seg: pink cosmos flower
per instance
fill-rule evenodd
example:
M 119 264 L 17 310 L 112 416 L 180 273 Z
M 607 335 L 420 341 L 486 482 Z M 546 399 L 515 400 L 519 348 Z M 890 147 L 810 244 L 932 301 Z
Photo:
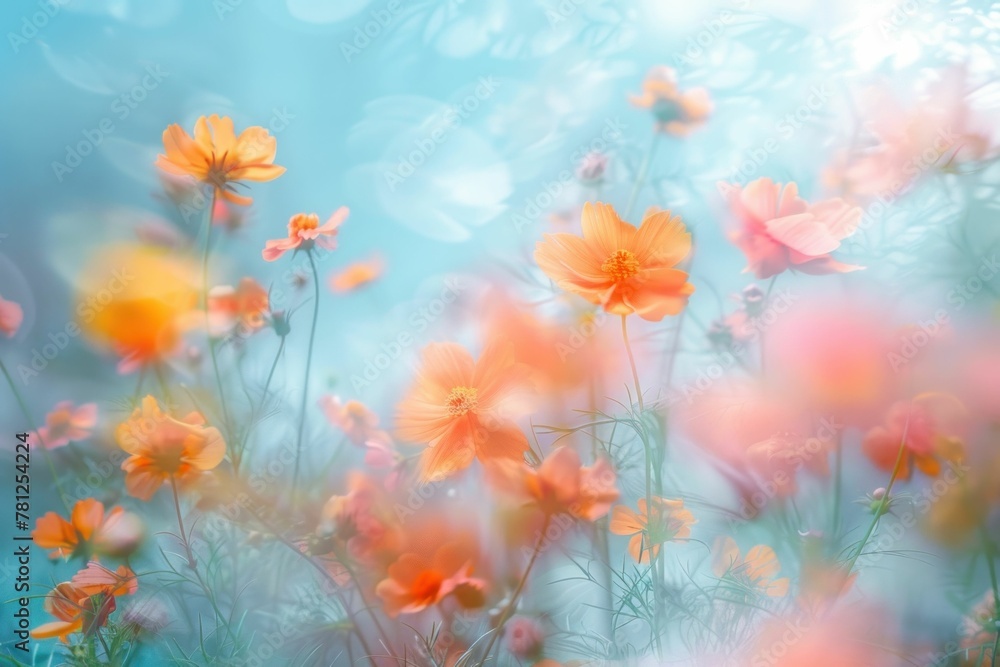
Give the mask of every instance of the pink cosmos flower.
M 324 395 L 318 401 L 319 406 L 330 423 L 342 430 L 349 440 L 356 445 L 364 445 L 369 439 L 388 440 L 388 436 L 378 428 L 379 424 L 378 416 L 358 400 L 341 401 L 338 396 Z
M 771 277 L 789 269 L 811 274 L 824 274 L 854 271 L 864 267 L 842 263 L 833 259 L 830 253 L 839 248 L 841 241 L 855 232 L 862 218 L 863 211 L 838 198 L 811 204 L 799 197 L 797 185 L 793 182 L 783 186 L 767 178 L 760 178 L 743 187 L 720 183 L 739 227 L 731 234 L 731 239 L 744 253 L 749 261 L 747 269 L 761 279 Z
M 0 334 L 4 335 L 8 338 L 14 338 L 23 321 L 23 311 L 20 305 L 12 301 L 8 301 L 0 297 Z
M 31 434 L 32 442 L 36 438 L 48 449 L 62 447 L 73 441 L 79 441 L 88 438 L 97 421 L 97 403 L 89 403 L 74 407 L 72 401 L 61 401 L 47 414 L 45 425 L 39 428 L 37 433 Z
M 330 217 L 326 222 L 320 225 L 319 218 L 315 213 L 306 214 L 300 213 L 292 216 L 288 224 L 288 238 L 267 241 L 261 256 L 267 261 L 274 261 L 281 257 L 285 252 L 292 250 L 302 250 L 309 251 L 315 246 L 330 250 L 336 248 L 336 236 L 339 227 L 349 215 L 349 208 L 340 206 Z

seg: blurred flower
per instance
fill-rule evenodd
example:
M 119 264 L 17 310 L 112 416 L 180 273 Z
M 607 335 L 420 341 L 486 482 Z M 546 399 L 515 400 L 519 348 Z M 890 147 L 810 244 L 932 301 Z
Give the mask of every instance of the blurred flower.
M 728 536 L 717 538 L 713 560 L 713 572 L 720 578 L 729 577 L 746 584 L 749 588 L 757 589 L 771 597 L 781 597 L 787 594 L 789 585 L 789 578 L 773 578 L 780 571 L 780 563 L 772 548 L 765 545 L 754 546 L 743 556 L 734 540 Z
M 965 465 L 965 470 L 957 473 L 960 483 L 947 483 L 942 493 L 937 493 L 939 487 L 935 484 L 933 502 L 928 503 L 928 509 L 921 522 L 921 527 L 928 536 L 951 549 L 962 549 L 978 536 L 977 532 L 988 518 L 991 510 L 991 505 L 1000 499 L 1000 456 L 994 455 L 993 460 L 980 462 L 975 465 Z M 945 474 L 944 482 L 950 482 Z
M 320 225 L 318 214 L 312 213 L 308 214 L 300 213 L 291 217 L 288 224 L 288 238 L 267 241 L 262 252 L 263 259 L 267 261 L 275 261 L 288 251 L 293 250 L 311 251 L 314 246 L 329 250 L 336 249 L 336 237 L 340 225 L 348 218 L 349 211 L 347 207 L 340 207 L 326 222 Z
M 961 639 L 960 646 L 964 654 L 962 664 L 971 667 L 975 665 L 988 665 L 993 663 L 993 649 L 1000 626 L 1000 620 L 997 613 L 997 605 L 993 591 L 988 591 L 963 619 L 959 627 Z
M 586 154 L 581 160 L 576 169 L 576 176 L 578 180 L 585 184 L 594 184 L 603 181 L 608 165 L 608 156 L 604 153 L 592 151 Z
M 654 560 L 658 555 L 662 543 L 690 538 L 690 527 L 697 522 L 690 511 L 684 508 L 683 501 L 651 496 L 651 512 L 644 497 L 638 499 L 638 513 L 625 505 L 615 505 L 609 527 L 610 532 L 619 535 L 631 536 L 628 545 L 629 554 L 639 563 L 649 563 L 651 553 Z
M 401 536 L 397 518 L 390 499 L 381 485 L 362 473 L 352 472 L 349 477 L 347 495 L 333 495 L 324 505 L 316 531 L 319 537 L 330 537 L 345 544 L 350 556 L 370 566 L 380 564 L 384 567 L 400 547 Z
M 373 282 L 381 276 L 383 271 L 383 261 L 378 257 L 374 257 L 368 260 L 356 262 L 348 266 L 330 278 L 329 283 L 330 287 L 333 291 L 342 293 L 354 290 Z
M 135 409 L 129 419 L 119 425 L 116 432 L 116 439 L 120 447 L 131 455 L 120 465 L 126 473 L 126 489 L 132 496 L 149 501 L 163 483 L 168 481 L 181 486 L 196 483 L 202 472 L 215 468 L 225 457 L 226 445 L 217 428 L 205 426 L 205 418 L 199 412 L 191 412 L 180 420 L 163 413 L 154 397 L 146 395 L 140 408 Z
M 656 122 L 656 130 L 676 136 L 687 136 L 704 124 L 712 110 L 712 104 L 707 90 L 703 88 L 694 88 L 682 93 L 677 87 L 677 71 L 667 66 L 657 66 L 650 69 L 642 84 L 642 92 L 638 95 L 630 96 L 629 100 L 635 107 L 651 110 Z
M 36 545 L 42 548 L 51 549 L 50 558 L 68 558 L 72 556 L 81 555 L 88 558 L 101 556 L 126 557 L 135 550 L 141 540 L 143 531 L 141 521 L 136 515 L 126 512 L 118 505 L 105 512 L 104 504 L 92 498 L 77 501 L 72 510 L 69 522 L 54 512 L 49 512 L 38 519 L 32 537 Z
M 246 224 L 247 215 L 244 210 L 233 207 L 221 199 L 216 199 L 215 206 L 212 216 L 212 224 L 223 227 L 227 232 L 234 232 L 242 228 Z
M 9 338 L 14 338 L 23 321 L 23 311 L 20 305 L 12 301 L 4 300 L 0 295 L 0 333 Z
M 522 365 L 538 395 L 553 399 L 562 399 L 565 393 L 586 388 L 592 383 L 599 386 L 621 363 L 619 352 L 620 342 L 613 335 L 615 327 L 608 327 L 609 331 L 602 330 L 608 316 L 600 310 L 596 312 L 587 304 L 585 309 L 574 309 L 569 312 L 570 321 L 542 316 L 530 308 L 517 303 L 507 294 L 499 290 L 491 290 L 481 299 L 486 308 L 482 316 L 486 342 L 506 342 L 513 346 L 516 361 Z
M 507 622 L 504 629 L 507 648 L 516 659 L 523 660 L 530 660 L 538 658 L 543 650 L 544 642 L 544 634 L 538 622 L 534 619 L 523 616 L 515 616 Z
M 965 414 L 965 407 L 953 396 L 937 393 L 924 393 L 909 402 L 898 402 L 891 406 L 885 418 L 885 423 L 868 431 L 863 440 L 862 449 L 872 462 L 881 469 L 891 472 L 899 459 L 898 480 L 910 479 L 911 463 L 928 476 L 937 476 L 941 471 L 941 460 L 959 462 L 964 454 L 962 442 L 957 433 L 961 427 L 960 423 Z
M 485 348 L 478 361 L 474 361 L 466 349 L 455 343 L 432 343 L 423 349 L 422 362 L 416 382 L 397 408 L 397 429 L 401 440 L 417 443 L 427 443 L 420 460 L 420 476 L 422 481 L 439 480 L 467 468 L 475 458 L 485 461 L 504 459 L 520 461 L 529 447 L 528 440 L 512 419 L 523 372 L 515 360 L 512 346 L 495 343 Z
M 893 667 L 899 664 L 898 653 L 894 648 L 891 639 L 885 636 L 890 626 L 886 613 L 850 608 L 824 617 L 819 621 L 796 613 L 768 620 L 763 626 L 751 650 L 752 657 L 743 665 L 766 664 L 772 667 L 843 667 L 848 665 L 870 667 Z
M 193 138 L 177 124 L 170 125 L 163 133 L 164 154 L 157 156 L 156 166 L 171 174 L 191 177 L 214 188 L 217 196 L 239 205 L 250 205 L 253 199 L 235 194 L 235 185 L 240 181 L 248 180 L 261 182 L 273 180 L 285 172 L 285 168 L 273 164 L 276 152 L 276 139 L 264 128 L 257 126 L 249 127 L 236 137 L 232 119 L 212 114 L 207 118 L 203 116 L 197 120 Z
M 43 444 L 46 449 L 52 449 L 64 446 L 73 441 L 79 441 L 90 437 L 91 432 L 97 421 L 97 403 L 87 403 L 74 408 L 72 401 L 61 401 L 46 416 L 45 426 L 40 427 L 35 437 L 29 437 L 32 441 L 36 439 Z
M 768 329 L 763 341 L 769 379 L 784 398 L 828 418 L 834 418 L 846 424 L 869 425 L 880 416 L 890 398 L 909 377 L 905 372 L 894 373 L 888 359 L 898 346 L 889 322 L 878 305 L 864 305 L 853 299 L 847 300 L 826 299 L 821 302 L 802 303 L 780 315 Z
M 566 514 L 588 521 L 594 521 L 607 514 L 611 506 L 619 498 L 619 492 L 615 486 L 616 476 L 612 466 L 604 459 L 600 459 L 591 467 L 582 466 L 579 455 L 570 446 L 563 446 L 554 450 L 537 469 L 530 468 L 522 462 L 509 461 L 495 461 L 487 466 L 488 479 L 500 490 L 527 500 L 549 515 Z
M 123 610 L 120 618 L 122 625 L 135 635 L 142 633 L 157 634 L 168 626 L 171 614 L 165 604 L 152 596 L 143 600 L 134 602 Z
M 872 87 L 862 96 L 862 113 L 872 136 L 858 149 L 853 148 L 837 152 L 823 177 L 828 185 L 859 201 L 898 196 L 909 188 L 922 176 L 930 172 L 956 172 L 958 166 L 996 156 L 996 149 L 992 129 L 996 119 L 988 117 L 970 103 L 969 96 L 974 89 L 970 86 L 968 68 L 962 63 L 936 71 L 937 79 L 916 96 L 908 91 L 893 90 L 891 81 Z
M 675 315 L 682 311 L 695 287 L 687 282 L 688 274 L 674 267 L 687 256 L 691 248 L 691 238 L 680 218 L 665 211 L 645 217 L 639 229 L 621 220 L 610 205 L 586 203 L 582 217 L 583 238 L 568 233 L 546 234 L 536 247 L 535 258 L 542 270 L 561 288 L 578 295 L 616 315 L 638 314 L 646 320 L 661 321 L 665 315 Z
M 251 277 L 243 277 L 236 288 L 227 285 L 214 287 L 208 295 L 209 323 L 210 335 L 215 336 L 224 335 L 239 326 L 242 333 L 251 334 L 263 328 L 267 323 L 267 315 L 269 311 L 269 298 L 267 290 Z
M 144 364 L 160 360 L 178 347 L 185 319 L 198 305 L 199 295 L 196 278 L 200 272 L 189 262 L 169 250 L 140 245 L 119 245 L 102 252 L 94 257 L 80 279 L 78 302 L 75 310 L 80 328 L 95 342 L 110 346 L 122 358 L 118 372 L 129 372 Z
M 468 539 L 458 538 L 442 545 L 429 554 L 406 552 L 389 566 L 387 576 L 376 586 L 376 594 L 382 599 L 386 614 L 392 618 L 402 614 L 414 613 L 436 604 L 454 593 L 461 604 L 468 599 L 470 591 L 482 591 L 485 587 L 485 581 L 473 577 L 476 554 L 475 545 Z
M 802 608 L 812 613 L 817 614 L 830 608 L 852 588 L 858 575 L 857 571 L 847 574 L 845 564 L 826 554 L 824 541 L 822 535 L 804 535 L 803 540 L 803 549 L 798 583 L 799 587 L 798 601 Z
M 760 178 L 744 186 L 720 184 L 739 226 L 730 236 L 733 242 L 741 249 L 748 259 L 748 269 L 760 279 L 769 278 L 790 269 L 812 274 L 822 274 L 853 271 L 864 267 L 841 263 L 833 259 L 830 254 L 839 247 L 841 241 L 855 232 L 862 218 L 862 210 L 839 199 L 833 199 L 811 204 L 798 197 L 797 185 L 793 182 L 783 186 L 767 178 Z
M 89 636 L 106 623 L 108 617 L 116 608 L 116 596 L 133 594 L 137 588 L 136 575 L 128 568 L 122 565 L 115 573 L 93 563 L 73 577 L 72 581 L 58 584 L 45 598 L 44 609 L 59 620 L 40 625 L 30 633 L 36 639 L 59 637 L 62 642 L 68 643 L 69 635 L 79 632 Z
M 382 436 L 389 437 L 378 428 L 379 422 L 378 416 L 359 401 L 355 400 L 342 401 L 338 396 L 324 395 L 318 400 L 318 404 L 323 413 L 331 424 L 341 429 L 350 442 L 356 445 L 363 445 L 367 440 Z
M 134 572 L 127 565 L 121 565 L 115 570 L 111 570 L 95 561 L 90 561 L 85 567 L 72 577 L 71 582 L 77 589 L 89 596 L 94 596 L 102 593 L 113 596 L 130 595 L 135 593 L 138 588 L 138 581 Z
M 781 498 L 793 496 L 797 491 L 796 477 L 799 470 L 804 468 L 819 476 L 825 476 L 829 473 L 828 456 L 834 449 L 836 442 L 835 433 L 824 433 L 824 437 L 805 437 L 793 432 L 780 432 L 770 437 L 750 445 L 747 450 L 747 459 L 750 466 L 759 476 L 773 485 L 775 496 Z

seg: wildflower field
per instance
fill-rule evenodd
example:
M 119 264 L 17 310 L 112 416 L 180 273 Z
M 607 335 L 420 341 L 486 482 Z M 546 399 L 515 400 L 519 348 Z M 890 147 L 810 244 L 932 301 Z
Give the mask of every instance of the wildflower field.
M 0 437 L 3 447 L 0 665 L 23 666 L 734 667 L 997 667 L 1000 654 L 1000 79 L 1000 5 L 980 0 L 707 0 L 337 0 L 39 0 L 0 7 L 6 40 L 0 236 Z

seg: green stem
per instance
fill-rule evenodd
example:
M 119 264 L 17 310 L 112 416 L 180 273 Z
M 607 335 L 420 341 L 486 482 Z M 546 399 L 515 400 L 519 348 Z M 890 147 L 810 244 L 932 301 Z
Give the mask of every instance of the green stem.
M 281 335 L 279 346 L 272 363 L 263 389 L 260 408 L 262 407 L 266 398 L 274 375 L 285 345 L 285 337 Z M 238 451 L 234 453 L 233 461 L 234 471 L 238 474 L 240 465 L 244 457 L 250 433 L 250 429 L 246 428 L 241 438 Z
M 622 219 L 627 221 L 630 217 L 632 211 L 648 175 L 648 172 L 658 145 L 659 136 L 660 132 L 654 132 L 652 141 L 641 165 L 631 192 L 625 212 Z
M 186 534 L 181 511 L 179 501 L 176 478 L 171 474 L 170 482 L 180 537 L 190 567 L 195 570 L 196 562 Z
M 325 567 L 321 565 L 285 537 L 277 528 L 273 526 L 257 512 L 251 504 L 245 507 L 255 519 L 286 547 L 304 560 L 327 580 L 338 599 L 345 613 L 351 617 L 354 634 L 357 636 L 373 667 L 377 665 L 374 659 L 374 655 L 363 634 L 354 620 L 354 615 L 341 590 L 341 586 Z M 389 645 L 387 636 L 382 637 L 388 649 Z M 374 611 L 366 605 L 369 612 L 374 619 Z
M 760 364 L 761 376 L 764 376 L 766 372 L 765 346 L 765 335 L 762 329 L 759 334 Z M 764 307 L 767 308 L 768 301 L 778 277 L 777 275 L 774 275 L 769 282 L 763 302 Z
M 37 434 L 41 445 L 42 454 L 51 474 L 58 493 L 66 511 L 70 513 L 70 506 L 68 496 L 63 489 L 60 482 L 54 465 L 49 454 L 48 449 L 42 437 L 35 426 L 35 422 L 32 417 L 25 401 L 16 386 L 11 375 L 2 360 L 0 360 L 0 371 L 4 376 L 27 422 L 29 429 Z
M 320 294 L 318 274 L 311 249 L 307 253 L 312 273 L 314 288 L 314 305 L 312 322 L 307 350 L 306 362 L 300 410 L 300 416 L 297 435 L 296 453 L 292 489 L 294 498 L 296 494 L 301 460 L 303 432 L 305 422 L 312 354 L 319 311 L 319 298 Z
M 215 347 L 215 341 L 212 335 L 210 325 L 209 300 L 209 262 L 211 246 L 211 237 L 213 218 L 217 194 L 217 190 L 213 188 L 212 195 L 206 218 L 205 229 L 206 227 L 202 267 L 202 305 L 204 312 L 206 338 L 212 364 L 216 386 L 219 396 L 223 419 L 223 428 L 228 438 L 232 436 L 229 412 L 220 373 Z
M 875 515 L 851 560 L 850 559 L 843 575 L 845 582 L 850 575 L 857 561 L 875 530 L 877 525 L 890 501 L 890 493 L 899 473 L 906 450 L 906 441 L 909 424 L 909 416 L 904 426 L 899 450 L 885 493 L 875 511 Z
M 622 334 L 631 369 L 641 418 L 641 414 L 644 410 L 644 405 L 639 378 L 631 346 L 629 341 L 627 327 L 627 315 L 621 315 L 622 327 Z
M 993 544 L 989 537 L 985 526 L 980 524 L 980 533 L 990 578 L 994 599 L 994 621 L 997 627 L 991 659 L 991 667 L 996 667 L 998 648 L 1000 645 L 1000 585 L 998 585 L 998 578 L 994 556 Z
M 189 537 L 185 531 L 180 505 L 176 479 L 174 475 L 170 475 L 170 482 L 180 537 L 190 567 L 199 585 L 213 609 L 218 620 L 226 627 L 227 639 L 235 636 L 228 620 L 222 612 L 217 603 L 215 596 L 199 572 L 194 554 L 190 544 Z
M 838 539 L 840 530 L 841 516 L 841 507 L 843 468 L 842 438 L 840 433 L 838 432 L 836 441 L 834 478 L 833 515 L 832 521 L 833 527 L 833 539 L 835 543 Z
M 530 559 L 519 582 L 506 606 L 500 616 L 479 665 L 481 667 L 486 663 L 497 640 L 502 633 L 505 624 L 512 614 L 519 597 L 526 583 L 530 573 L 541 551 L 542 545 L 546 539 L 545 535 L 552 516 L 547 514 L 544 520 Z

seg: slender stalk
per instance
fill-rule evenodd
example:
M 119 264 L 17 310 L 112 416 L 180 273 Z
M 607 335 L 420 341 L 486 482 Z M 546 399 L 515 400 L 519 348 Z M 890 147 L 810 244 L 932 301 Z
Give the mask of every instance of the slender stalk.
M 312 354 L 319 311 L 319 298 L 320 294 L 318 274 L 311 248 L 307 253 L 313 278 L 314 290 L 314 302 L 313 315 L 307 351 L 305 372 L 302 390 L 302 395 L 296 445 L 296 453 L 292 489 L 294 498 L 297 492 L 302 449 L 302 440 L 305 421 Z
M 211 235 L 214 211 L 216 205 L 217 189 L 213 188 L 205 224 L 205 237 L 202 267 L 202 305 L 204 312 L 206 338 L 212 364 L 216 386 L 222 411 L 224 429 L 227 435 L 231 437 L 231 422 L 215 349 L 215 341 L 212 336 L 210 325 L 209 300 L 209 262 L 211 246 Z
M 222 612 L 217 603 L 215 596 L 199 572 L 193 551 L 191 547 L 189 537 L 185 531 L 179 500 L 179 496 L 177 488 L 177 481 L 174 475 L 170 475 L 170 482 L 180 537 L 190 567 L 198 583 L 210 604 L 219 621 L 226 627 L 227 637 L 236 637 L 228 620 Z
M 659 132 L 654 132 L 653 138 L 641 165 L 631 192 L 623 217 L 624 220 L 628 220 L 648 175 L 649 170 L 659 142 Z
M 266 397 L 277 366 L 285 346 L 285 336 L 281 336 L 279 346 L 265 382 L 262 394 L 262 402 Z
M 263 388 L 261 402 L 261 408 L 266 398 L 274 375 L 285 345 L 286 336 L 281 336 L 279 346 L 276 353 Z M 238 475 L 240 465 L 244 457 L 246 448 L 250 434 L 250 428 L 246 428 L 240 440 L 239 449 L 234 453 L 233 462 L 234 470 Z
M 634 357 L 628 336 L 627 325 L 627 315 L 621 315 L 622 327 L 622 334 L 624 343 L 630 364 L 632 374 L 639 407 L 640 415 L 644 410 L 644 406 L 642 393 L 636 365 Z
M 841 519 L 841 508 L 843 465 L 842 436 L 838 431 L 835 447 L 834 491 L 833 500 L 833 516 L 832 520 L 833 528 L 833 538 L 836 543 L 839 535 Z
M 338 598 L 345 612 L 351 616 L 353 621 L 353 615 L 350 610 L 350 606 L 344 598 L 340 585 L 326 569 L 307 554 L 303 552 L 265 519 L 249 504 L 246 508 L 262 526 L 269 531 L 286 547 L 304 560 L 325 578 L 329 582 L 334 593 Z M 355 623 L 354 632 L 358 638 L 372 665 L 375 666 L 374 654 L 361 632 Z M 373 619 L 375 619 L 374 612 L 367 604 L 366 608 Z M 389 646 L 387 637 L 383 635 L 383 641 Z
M 170 480 L 178 527 L 181 541 L 188 559 L 188 564 L 193 570 L 196 569 L 196 562 L 188 540 L 183 521 L 179 500 L 176 478 L 172 474 Z
M 40 443 L 43 456 L 49 469 L 61 501 L 68 514 L 70 511 L 69 498 L 62 487 L 60 481 L 44 440 L 35 426 L 35 422 L 32 417 L 26 403 L 14 382 L 12 377 L 1 359 L 0 362 L 0 371 L 4 376 L 20 408 L 29 428 L 36 433 Z
M 891 475 L 884 494 L 876 510 L 875 515 L 851 560 L 850 559 L 843 575 L 845 582 L 850 575 L 858 559 L 861 555 L 868 541 L 874 532 L 877 525 L 890 501 L 890 493 L 899 473 L 906 450 L 906 441 L 909 424 L 909 418 L 907 418 L 904 428 L 898 453 Z
M 761 375 L 764 376 L 766 372 L 765 346 L 765 336 L 764 331 L 760 331 L 759 336 L 760 360 L 760 367 Z M 778 276 L 774 275 L 769 282 L 763 302 L 765 308 L 766 308 L 771 294 Z
M 980 534 L 987 563 L 994 599 L 994 621 L 997 627 L 991 658 L 991 667 L 996 667 L 998 648 L 1000 648 L 1000 588 L 994 556 L 993 544 L 984 525 L 980 524 Z
M 161 365 L 157 363 L 154 366 L 154 373 L 160 388 L 165 404 L 171 409 L 174 407 L 171 393 L 165 379 Z
M 541 547 L 545 540 L 545 535 L 551 520 L 551 515 L 546 515 L 540 533 L 533 550 L 532 555 L 516 588 L 498 620 L 497 626 L 492 635 L 478 667 L 485 665 L 497 640 L 502 633 L 505 624 L 512 614 L 519 597 L 526 583 L 533 566 L 541 552 Z
M 603 565 L 603 582 L 607 595 L 608 614 L 607 619 L 608 624 L 606 628 L 609 640 L 613 646 L 615 630 L 612 612 L 614 607 L 614 583 L 611 571 L 610 546 L 608 533 L 609 529 L 609 521 L 606 516 L 594 523 L 595 539 L 600 558 Z M 588 382 L 588 394 L 589 414 L 596 417 L 597 413 L 597 389 L 595 380 L 592 376 Z M 595 425 L 592 435 L 592 453 L 595 463 L 600 455 L 600 425 Z

